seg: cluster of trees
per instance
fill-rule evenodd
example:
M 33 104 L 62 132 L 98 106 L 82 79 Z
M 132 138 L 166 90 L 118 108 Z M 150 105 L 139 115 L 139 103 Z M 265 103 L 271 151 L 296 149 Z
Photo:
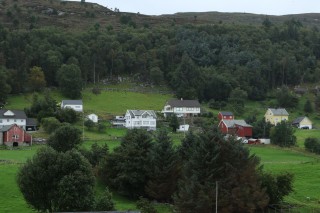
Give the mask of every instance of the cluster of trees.
M 107 187 L 105 192 L 98 196 L 94 194 L 95 177 L 92 168 L 96 166 L 101 159 L 107 155 L 108 149 L 106 146 L 102 147 L 94 144 L 91 150 L 79 150 L 78 145 L 82 142 L 80 136 L 80 131 L 76 128 L 69 125 L 65 125 L 57 129 L 49 138 L 48 146 L 41 149 L 37 152 L 33 158 L 28 160 L 20 169 L 17 175 L 17 180 L 19 188 L 28 204 L 38 211 L 45 212 L 62 212 L 85 211 L 106 211 L 114 209 L 114 204 L 112 200 L 112 196 Z
M 284 196 L 289 194 L 292 190 L 293 175 L 287 173 L 276 175 L 265 173 L 260 166 L 259 160 L 256 156 L 250 155 L 249 150 L 237 141 L 226 141 L 217 133 L 204 133 L 200 135 L 189 133 L 179 146 L 176 148 L 165 130 L 158 131 L 153 141 L 149 132 L 134 129 L 128 132 L 122 141 L 120 146 L 107 156 L 100 166 L 99 176 L 110 188 L 127 197 L 134 198 L 143 197 L 161 202 L 173 203 L 178 212 L 210 212 L 215 209 L 216 191 L 218 189 L 218 212 L 254 212 L 265 209 L 269 203 L 280 203 Z
M 80 96 L 82 87 L 88 82 L 95 82 L 107 77 L 112 78 L 117 75 L 129 75 L 140 81 L 149 81 L 157 84 L 166 83 L 172 87 L 178 97 L 187 98 L 197 98 L 203 101 L 208 101 L 212 100 L 216 102 L 231 101 L 237 110 L 241 110 L 241 101 L 234 99 L 234 95 L 239 93 L 253 100 L 263 100 L 266 96 L 266 91 L 284 85 L 294 85 L 304 82 L 315 82 L 320 80 L 320 70 L 317 62 L 320 57 L 320 52 L 318 46 L 320 39 L 320 34 L 317 28 L 311 28 L 303 27 L 298 21 L 292 20 L 279 25 L 268 24 L 264 23 L 260 26 L 254 26 L 221 24 L 197 26 L 190 25 L 165 27 L 161 26 L 138 28 L 130 25 L 130 18 L 121 15 L 121 23 L 128 23 L 123 25 L 120 31 L 107 27 L 94 26 L 86 31 L 74 33 L 46 27 L 28 30 L 20 29 L 10 30 L 0 25 L 0 73 L 2 98 L 4 103 L 7 94 L 24 92 L 28 90 L 36 90 L 44 86 L 58 86 L 65 95 L 71 98 L 76 98 Z M 25 85 L 28 80 L 36 80 L 35 76 L 40 77 L 40 81 L 32 85 Z
M 306 150 L 307 150 L 314 153 L 319 154 L 320 154 L 320 143 L 319 139 L 315 138 L 307 138 L 305 141 L 304 145 L 305 145 Z

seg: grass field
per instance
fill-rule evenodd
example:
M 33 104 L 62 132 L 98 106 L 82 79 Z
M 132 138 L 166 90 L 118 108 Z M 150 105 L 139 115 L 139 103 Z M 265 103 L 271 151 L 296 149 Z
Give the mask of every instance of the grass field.
M 319 183 L 320 171 L 320 157 L 312 154 L 299 152 L 293 149 L 280 149 L 280 148 L 268 145 L 269 146 L 249 146 L 251 153 L 255 153 L 256 155 L 260 157 L 265 170 L 274 173 L 280 173 L 286 171 L 294 174 L 294 192 L 286 197 L 285 201 L 294 204 L 303 206 L 308 209 L 316 209 L 320 210 L 320 204 L 319 206 L 320 196 L 320 187 Z

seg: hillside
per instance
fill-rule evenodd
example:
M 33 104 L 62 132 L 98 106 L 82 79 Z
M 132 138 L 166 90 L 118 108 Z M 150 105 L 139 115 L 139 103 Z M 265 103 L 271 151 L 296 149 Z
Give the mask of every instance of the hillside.
M 130 16 L 133 22 L 138 26 L 151 26 L 179 24 L 197 24 L 232 23 L 236 24 L 255 25 L 260 25 L 267 16 L 272 23 L 280 24 L 293 18 L 300 21 L 304 26 L 318 26 L 320 18 L 320 14 L 303 14 L 279 16 L 274 16 L 245 13 L 232 13 L 210 12 L 198 12 L 180 13 L 157 16 L 151 16 L 140 14 L 121 12 L 115 12 L 108 8 L 95 3 L 83 3 L 71 1 L 45 0 L 0 0 L 0 23 L 6 27 L 13 28 L 22 28 L 26 29 L 35 28 L 46 26 L 53 26 L 66 29 L 73 31 L 79 31 L 91 27 L 98 22 L 102 27 L 112 26 L 116 29 L 120 28 L 120 16 Z

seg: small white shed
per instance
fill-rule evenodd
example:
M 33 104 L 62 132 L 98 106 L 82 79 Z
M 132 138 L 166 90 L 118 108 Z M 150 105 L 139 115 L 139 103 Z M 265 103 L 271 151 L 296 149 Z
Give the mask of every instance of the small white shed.
M 98 123 L 98 116 L 95 114 L 91 114 L 86 117 L 95 123 Z
M 179 129 L 176 130 L 179 132 L 187 132 L 189 129 L 189 125 L 187 124 L 183 125 L 181 125 L 180 124 Z

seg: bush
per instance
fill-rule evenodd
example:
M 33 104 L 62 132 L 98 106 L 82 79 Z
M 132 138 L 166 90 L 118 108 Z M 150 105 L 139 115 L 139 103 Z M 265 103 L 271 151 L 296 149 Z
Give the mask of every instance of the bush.
M 40 121 L 43 121 L 41 122 L 44 130 L 48 133 L 52 133 L 53 132 L 61 126 L 61 124 L 59 120 L 54 117 L 47 117 L 49 118 L 44 118 Z
M 307 138 L 305 141 L 304 145 L 305 145 L 306 150 L 307 150 L 314 153 L 319 154 L 320 154 L 320 141 L 318 139 L 314 138 Z
M 112 200 L 112 193 L 108 190 L 110 189 L 106 188 L 103 194 L 96 199 L 95 208 L 96 211 L 109 211 L 114 210 L 114 206 L 115 206 L 114 202 Z

